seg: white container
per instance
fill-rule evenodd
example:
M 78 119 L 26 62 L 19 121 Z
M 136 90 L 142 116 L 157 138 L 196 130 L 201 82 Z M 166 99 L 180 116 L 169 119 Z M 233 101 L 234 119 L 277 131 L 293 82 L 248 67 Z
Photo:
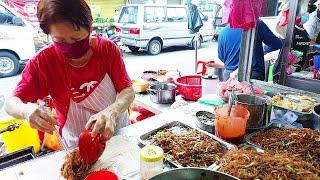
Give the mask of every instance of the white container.
M 141 149 L 140 156 L 140 168 L 141 178 L 142 180 L 146 180 L 151 178 L 154 176 L 159 174 L 163 172 L 163 156 L 164 154 L 162 148 L 152 145 L 148 145 Z
M 206 75 L 202 76 L 202 96 L 212 94 L 216 94 L 217 92 L 217 85 L 219 82 L 218 76 L 214 75 Z

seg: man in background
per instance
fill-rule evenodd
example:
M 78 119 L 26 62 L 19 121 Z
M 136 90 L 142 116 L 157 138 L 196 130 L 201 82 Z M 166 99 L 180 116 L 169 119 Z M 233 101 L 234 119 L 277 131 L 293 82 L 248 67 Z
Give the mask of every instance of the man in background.
M 224 81 L 228 80 L 231 76 L 229 75 L 236 76 L 239 62 L 241 39 L 243 31 L 242 29 L 230 28 L 229 24 L 227 27 L 223 29 L 219 36 L 218 41 L 218 56 L 220 60 L 224 63 L 224 68 L 223 77 Z M 252 65 L 251 78 L 261 80 L 265 80 L 265 67 L 264 58 L 263 43 L 275 50 L 282 48 L 282 42 L 279 38 L 275 36 L 265 23 L 261 20 L 257 20 L 256 31 L 255 48 L 253 56 Z

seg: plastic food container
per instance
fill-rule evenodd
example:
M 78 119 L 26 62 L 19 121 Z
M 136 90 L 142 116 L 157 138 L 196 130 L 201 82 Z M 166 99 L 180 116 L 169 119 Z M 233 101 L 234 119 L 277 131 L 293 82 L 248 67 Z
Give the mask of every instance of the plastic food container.
M 175 84 L 177 85 L 177 88 L 182 97 L 188 100 L 195 101 L 197 101 L 202 95 L 202 76 L 198 75 L 193 75 L 191 76 L 183 76 L 175 80 Z
M 132 80 L 132 84 L 133 88 L 136 93 L 146 92 L 148 87 L 149 87 L 149 83 L 145 81 L 141 80 Z
M 246 130 L 247 124 L 248 118 L 249 120 L 250 113 L 245 106 L 236 104 L 238 105 L 233 105 L 230 116 L 228 116 L 228 105 L 221 106 L 216 108 L 216 112 L 215 117 L 216 117 L 215 124 L 215 134 L 223 139 L 227 141 L 235 144 L 239 144 L 242 143 Z
M 16 129 L 15 130 L 2 133 L 1 136 L 3 140 L 7 150 L 9 153 L 13 152 L 32 146 L 34 149 L 35 153 L 39 152 L 40 148 L 40 141 L 37 130 L 30 127 L 27 122 L 26 120 L 12 119 L 2 119 L 4 120 L 0 120 L 0 129 L 2 129 L 14 124 L 21 124 L 21 126 Z
M 148 145 L 141 149 L 140 156 L 140 165 L 141 179 L 144 180 L 150 179 L 152 177 L 161 173 L 162 173 L 163 169 L 163 160 L 164 154 L 162 148 L 159 147 L 154 145 Z
M 85 179 L 86 180 L 100 180 L 104 179 L 109 180 L 118 180 L 119 178 L 118 179 L 117 175 L 110 171 L 105 170 L 101 170 L 99 171 L 95 171 L 90 173 Z

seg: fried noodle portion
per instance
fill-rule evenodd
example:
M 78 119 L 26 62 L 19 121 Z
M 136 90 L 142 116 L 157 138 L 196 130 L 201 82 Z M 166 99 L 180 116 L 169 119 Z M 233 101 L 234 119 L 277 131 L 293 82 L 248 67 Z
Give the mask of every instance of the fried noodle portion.
M 307 179 L 320 180 L 320 170 L 314 167 L 309 163 L 304 161 L 299 158 L 296 158 L 291 155 L 282 153 L 283 154 L 276 154 L 269 152 L 260 153 L 250 150 L 239 150 L 237 151 L 231 151 L 225 154 L 223 158 L 225 162 L 219 171 L 226 173 L 239 178 L 242 180 L 248 180 L 259 179 L 270 180 L 279 179 L 286 180 L 288 179 L 303 180 Z
M 272 151 L 277 153 L 281 153 L 281 152 L 293 154 L 294 156 L 299 157 L 308 162 L 318 169 L 320 169 L 320 132 L 311 129 L 301 128 L 303 129 L 283 128 L 275 128 L 263 132 L 263 131 L 256 133 L 251 139 L 252 142 L 262 147 L 263 149 Z
M 91 166 L 84 161 L 84 160 L 80 158 L 79 152 L 80 151 L 76 149 L 66 156 L 66 160 L 63 165 L 61 169 L 62 176 L 68 180 L 83 180 L 86 176 Z
M 177 134 L 165 129 L 158 132 L 156 134 L 153 138 L 154 138 L 154 144 L 155 144 L 161 147 L 166 155 L 166 157 L 181 164 L 182 166 L 187 167 L 207 167 L 211 165 L 220 160 L 225 151 L 221 144 L 210 137 L 194 129 L 188 128 L 185 133 Z

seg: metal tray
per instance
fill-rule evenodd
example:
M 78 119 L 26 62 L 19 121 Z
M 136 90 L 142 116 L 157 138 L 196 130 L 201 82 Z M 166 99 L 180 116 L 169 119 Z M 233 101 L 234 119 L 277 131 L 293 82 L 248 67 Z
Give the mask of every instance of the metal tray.
M 257 131 L 255 132 L 245 136 L 245 143 L 249 144 L 250 145 L 254 146 L 258 148 L 263 149 L 262 147 L 258 145 L 251 141 L 251 138 L 255 135 L 260 132 L 262 132 L 275 128 L 293 128 L 295 127 L 291 126 L 275 123 L 272 123 L 260 131 Z
M 175 133 L 179 134 L 183 133 L 186 129 L 190 128 L 191 129 L 195 129 L 183 123 L 178 121 L 175 121 L 168 123 L 151 131 L 141 135 L 138 139 L 140 143 L 144 145 L 148 145 L 153 143 L 151 138 L 159 131 L 165 129 L 167 129 Z M 237 148 L 236 146 L 229 143 L 223 140 L 218 137 L 211 134 L 202 130 L 196 129 L 198 131 L 201 133 L 210 137 L 214 140 L 220 143 L 226 152 L 227 151 L 232 150 L 236 150 Z M 165 158 L 165 160 L 175 167 L 181 168 L 183 167 L 179 162 L 171 160 L 167 158 Z
M 306 128 L 310 128 L 311 126 L 311 118 L 312 112 L 301 112 L 297 111 L 282 107 L 276 105 L 272 105 L 273 107 L 272 111 L 274 112 L 278 110 L 283 111 L 283 115 L 287 112 L 289 111 L 297 115 L 298 119 L 297 118 L 296 122 L 300 123 Z

